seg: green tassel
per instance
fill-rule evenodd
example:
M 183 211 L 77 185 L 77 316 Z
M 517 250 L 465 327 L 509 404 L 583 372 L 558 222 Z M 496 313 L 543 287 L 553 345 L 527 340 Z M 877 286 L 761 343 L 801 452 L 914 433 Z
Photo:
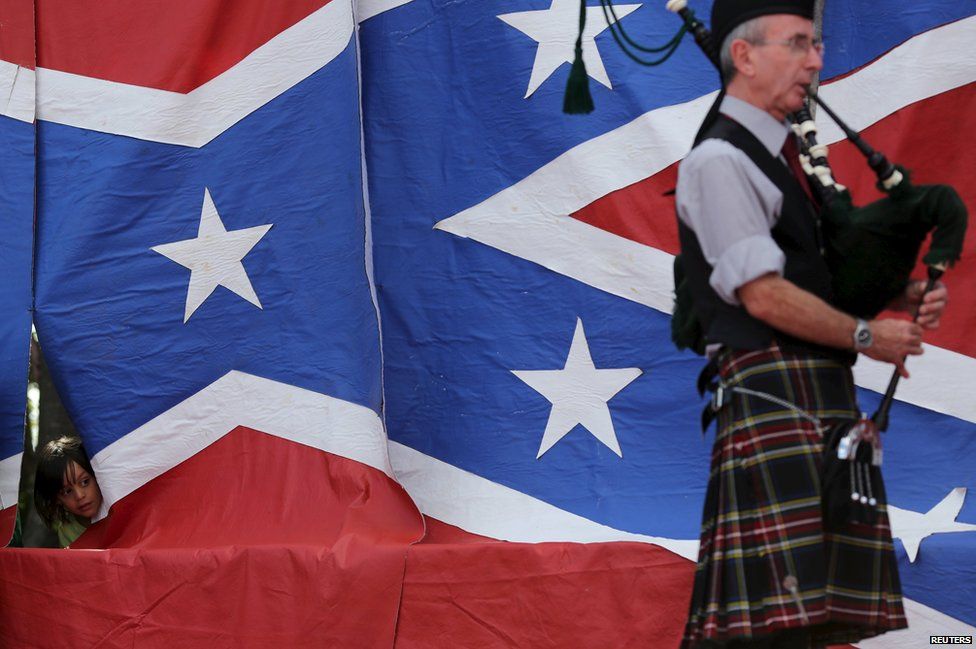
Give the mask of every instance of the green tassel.
M 581 0 L 580 5 L 579 31 L 575 47 L 575 55 L 564 96 L 563 112 L 567 114 L 588 114 L 594 110 L 594 105 L 589 88 L 589 79 L 582 56 L 582 38 L 585 26 L 586 12 L 586 0 Z
M 588 114 L 594 110 L 594 103 L 589 88 L 589 78 L 581 54 L 581 48 L 577 48 L 576 54 L 568 80 L 564 97 L 563 112 L 567 114 Z

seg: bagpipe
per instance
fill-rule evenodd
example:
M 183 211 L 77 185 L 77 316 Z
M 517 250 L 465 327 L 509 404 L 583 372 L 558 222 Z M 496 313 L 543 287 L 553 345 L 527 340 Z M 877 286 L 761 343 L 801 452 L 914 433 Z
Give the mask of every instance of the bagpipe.
M 909 173 L 869 146 L 857 132 L 847 126 L 817 93 L 810 91 L 805 106 L 790 117 L 799 144 L 801 165 L 820 204 L 819 218 L 825 259 L 832 276 L 833 306 L 859 318 L 872 319 L 905 292 L 924 241 L 932 234 L 929 249 L 923 258 L 929 277 L 919 302 L 934 288 L 946 269 L 960 259 L 968 217 L 966 207 L 956 191 L 948 185 L 913 185 Z M 882 462 L 881 433 L 888 428 L 888 416 L 900 376 L 896 369 L 875 415 L 822 428 L 824 435 L 823 492 L 825 524 L 829 527 L 849 521 L 873 522 L 884 493 L 879 470 Z M 822 108 L 866 159 L 877 178 L 877 186 L 886 196 L 865 206 L 855 206 L 848 190 L 834 180 L 826 146 L 817 142 L 817 129 L 808 104 L 811 99 Z M 639 45 L 618 26 L 611 0 L 600 0 L 614 39 L 630 58 L 644 65 L 660 65 L 672 55 L 685 34 L 689 32 L 716 69 L 720 69 L 720 43 L 713 42 L 709 31 L 684 0 L 668 0 L 666 8 L 682 18 L 681 29 L 661 48 Z M 689 348 L 704 355 L 706 343 L 682 269 L 680 255 L 675 258 L 675 307 L 672 320 L 672 340 L 679 349 Z M 593 105 L 585 87 L 580 85 L 580 72 L 585 83 L 586 72 L 575 63 L 564 104 L 564 112 L 591 112 Z M 656 61 L 643 60 L 637 52 L 661 54 Z

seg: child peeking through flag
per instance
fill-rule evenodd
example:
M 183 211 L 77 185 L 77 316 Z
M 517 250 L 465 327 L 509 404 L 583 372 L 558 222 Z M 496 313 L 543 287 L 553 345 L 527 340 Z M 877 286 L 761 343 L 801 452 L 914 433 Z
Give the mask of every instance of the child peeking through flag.
M 102 495 L 89 460 L 80 440 L 76 437 L 63 436 L 46 443 L 38 453 L 34 492 L 35 507 L 43 520 L 57 534 L 60 547 L 67 547 L 83 533 L 102 506 Z

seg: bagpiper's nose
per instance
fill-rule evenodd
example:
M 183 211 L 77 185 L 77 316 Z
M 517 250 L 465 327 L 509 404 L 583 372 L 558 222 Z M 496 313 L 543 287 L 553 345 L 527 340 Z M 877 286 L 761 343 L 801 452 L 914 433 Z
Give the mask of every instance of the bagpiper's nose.
M 810 47 L 807 52 L 807 60 L 808 66 L 817 71 L 822 70 L 824 61 L 823 58 L 823 51 L 816 47 Z

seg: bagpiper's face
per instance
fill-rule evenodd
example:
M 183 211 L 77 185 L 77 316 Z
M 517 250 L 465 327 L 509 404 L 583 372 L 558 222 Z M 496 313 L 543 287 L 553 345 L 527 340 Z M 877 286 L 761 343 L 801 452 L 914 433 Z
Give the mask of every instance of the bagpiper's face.
M 62 487 L 57 496 L 59 503 L 69 512 L 81 518 L 89 519 L 97 513 L 102 503 L 102 494 L 95 478 L 76 462 L 72 461 L 68 464 L 63 479 Z
M 802 107 L 808 88 L 817 72 L 823 68 L 822 48 L 814 40 L 813 22 L 800 16 L 784 14 L 767 16 L 764 22 L 765 34 L 761 42 L 753 44 L 752 59 L 754 66 L 753 82 L 756 93 L 766 105 L 766 110 L 780 119 Z

